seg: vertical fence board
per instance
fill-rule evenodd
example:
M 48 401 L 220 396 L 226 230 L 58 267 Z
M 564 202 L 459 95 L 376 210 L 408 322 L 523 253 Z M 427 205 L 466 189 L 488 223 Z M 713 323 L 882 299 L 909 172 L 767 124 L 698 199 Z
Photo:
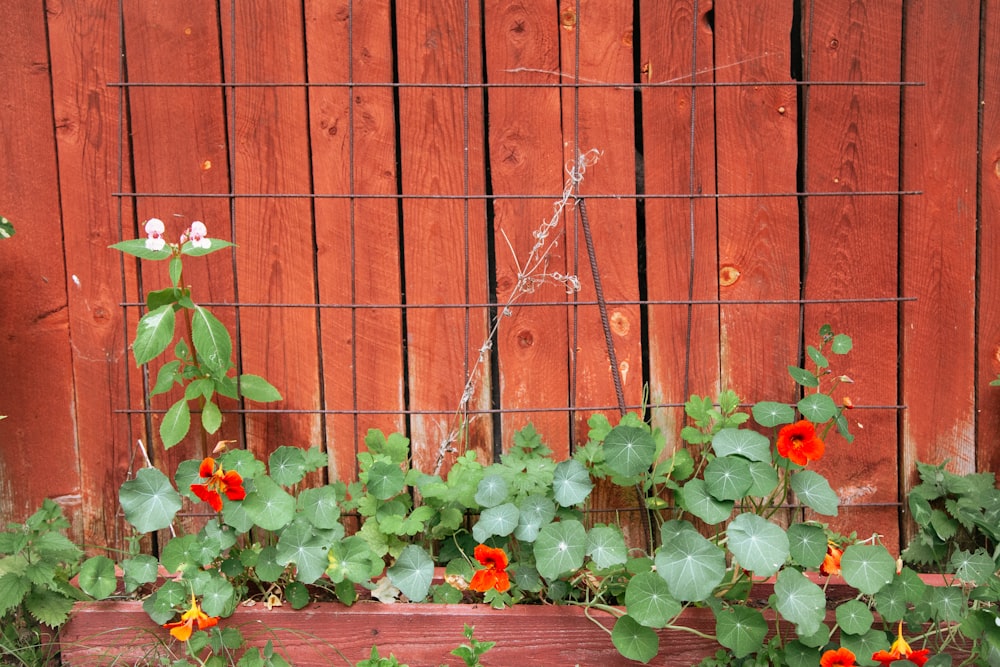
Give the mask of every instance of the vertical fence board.
M 977 304 L 978 308 L 978 368 L 977 387 L 979 392 L 977 442 L 977 470 L 1000 472 L 1000 448 L 996 444 L 1000 439 L 1000 387 L 988 385 L 1000 376 L 1000 104 L 987 102 L 1000 99 L 1000 13 L 993 4 L 986 12 L 982 35 L 985 52 L 984 68 L 980 73 L 983 83 L 982 112 L 981 185 L 980 253 Z
M 753 86 L 752 82 L 781 82 L 789 79 L 791 57 L 789 39 L 792 23 L 791 4 L 770 0 L 751 6 L 745 3 L 724 3 L 715 8 L 715 74 L 717 83 L 744 83 L 716 89 L 718 191 L 724 197 L 718 201 L 719 271 L 722 388 L 735 390 L 742 399 L 754 402 L 763 399 L 785 401 L 793 399 L 790 381 L 781 370 L 795 361 L 798 346 L 796 306 L 792 305 L 730 304 L 726 301 L 798 299 L 798 211 L 794 198 L 766 196 L 796 191 L 796 88 L 777 85 Z M 759 194 L 764 196 L 726 197 L 735 194 Z
M 405 84 L 451 84 L 480 83 L 482 73 L 478 4 L 449 0 L 427 5 L 398 3 L 396 15 L 399 79 L 404 86 L 399 90 L 402 176 L 405 258 L 405 289 L 408 305 L 483 303 L 487 301 L 485 203 L 482 91 L 455 87 L 413 87 Z M 487 351 L 478 365 L 480 347 L 486 342 L 487 320 L 485 309 L 452 307 L 410 309 L 407 318 L 407 340 L 410 409 L 417 411 L 411 420 L 414 466 L 429 473 L 436 469 L 444 444 L 453 438 L 467 438 L 465 446 L 482 449 L 482 460 L 491 460 L 491 418 L 477 415 L 460 424 L 455 417 L 469 373 L 475 374 L 467 408 L 472 411 L 490 407 L 490 359 Z M 464 201 L 459 198 L 466 193 L 474 198 Z M 452 431 L 464 428 L 464 436 Z
M 62 2 L 60 11 L 47 14 L 60 185 L 59 191 L 64 234 L 66 271 L 72 278 L 68 283 L 70 328 L 73 352 L 74 406 L 77 431 L 83 519 L 79 535 L 86 545 L 114 545 L 120 537 L 117 494 L 124 475 L 130 450 L 129 420 L 120 418 L 115 411 L 131 404 L 124 388 L 128 362 L 121 307 L 120 258 L 107 246 L 119 240 L 115 201 L 110 196 L 110 189 L 118 180 L 118 90 L 106 86 L 119 78 L 119 51 L 117 2 Z M 125 215 L 131 214 L 126 202 Z
M 194 220 L 204 221 L 211 237 L 229 239 L 229 205 L 225 199 L 196 197 L 200 193 L 226 193 L 229 188 L 223 91 L 217 88 L 140 86 L 128 89 L 128 106 L 133 123 L 131 137 L 135 192 L 191 193 L 186 197 L 140 198 L 135 204 L 139 227 L 134 234 L 143 236 L 143 222 L 153 216 L 165 221 L 167 242 L 176 242 Z M 218 83 L 222 56 L 218 36 L 218 16 L 214 13 L 190 12 L 190 3 L 182 0 L 156 3 L 136 3 L 123 6 L 126 52 L 130 53 L 128 75 L 132 83 Z M 196 405 L 192 403 L 192 428 L 187 438 L 174 449 L 163 454 L 158 431 L 163 413 L 157 412 L 152 420 L 153 432 L 144 436 L 151 455 L 165 473 L 171 476 L 180 460 L 206 456 L 220 439 L 239 439 L 239 419 L 227 414 L 222 430 L 211 436 L 202 430 Z M 190 286 L 195 303 L 233 301 L 232 256 L 223 250 L 203 259 L 185 257 L 182 284 Z M 143 262 L 143 291 L 165 288 L 170 285 L 166 262 Z M 184 395 L 180 388 L 153 399 L 151 407 L 162 412 Z M 233 332 L 233 312 L 211 308 Z M 190 341 L 190 335 L 183 317 L 178 318 L 176 335 Z M 151 387 L 162 361 L 151 364 L 149 381 Z M 172 344 L 163 358 L 168 361 L 174 358 Z M 186 63 L 183 69 L 175 67 L 176 58 Z M 131 328 L 128 335 L 133 340 L 136 331 Z M 132 237 L 131 225 L 125 237 Z M 234 407 L 228 401 L 221 407 Z
M 561 2 L 561 48 L 563 68 L 569 82 L 579 76 L 579 82 L 624 83 L 623 87 L 585 87 L 564 89 L 562 95 L 565 156 L 567 162 L 592 149 L 601 151 L 600 161 L 587 169 L 579 190 L 584 197 L 589 193 L 625 195 L 625 199 L 591 199 L 585 202 L 597 266 L 605 300 L 633 302 L 607 305 L 607 316 L 618 367 L 612 365 L 599 308 L 591 305 L 575 307 L 571 312 L 571 346 L 575 344 L 575 359 L 571 365 L 574 406 L 609 407 L 604 410 L 585 410 L 574 415 L 575 442 L 583 444 L 587 439 L 587 419 L 595 412 L 606 412 L 616 424 L 618 399 L 612 373 L 619 377 L 625 404 L 639 405 L 643 381 L 640 308 L 634 303 L 638 298 L 638 257 L 636 228 L 635 181 L 636 158 L 634 129 L 633 74 L 633 16 L 631 4 L 586 0 L 579 2 Z M 582 288 L 578 296 L 581 301 L 592 301 L 598 297 L 581 214 L 578 209 L 566 247 L 576 251 L 568 270 L 579 275 Z M 633 492 L 607 484 L 598 484 L 592 495 L 593 508 L 634 508 L 638 502 Z M 624 532 L 633 544 L 644 540 L 643 527 L 623 513 L 618 516 Z M 607 515 L 596 518 L 607 522 Z
M 494 88 L 489 93 L 489 146 L 495 217 L 494 226 L 498 303 L 505 304 L 528 283 L 518 284 L 521 271 L 530 271 L 527 265 L 533 246 L 541 242 L 543 251 L 552 248 L 547 260 L 533 273 L 566 273 L 565 218 L 560 218 L 545 240 L 536 238 L 535 232 L 553 216 L 552 202 L 541 199 L 520 199 L 515 195 L 555 195 L 563 190 L 564 172 L 559 88 L 554 87 Z M 509 317 L 500 308 L 497 347 L 500 377 L 500 407 L 508 411 L 501 417 L 505 448 L 510 446 L 510 434 L 530 421 L 559 459 L 569 456 L 569 421 L 565 412 L 516 412 L 530 407 L 566 405 L 568 398 L 568 338 L 566 312 L 566 287 L 548 280 L 519 297 L 519 301 L 552 302 L 559 305 L 518 307 L 516 300 Z M 512 3 L 507 0 L 491 0 L 485 6 L 487 81 L 500 84 L 560 83 L 558 19 L 557 7 Z M 537 372 L 542 363 L 547 371 Z
M 387 432 L 405 431 L 405 408 L 401 310 L 385 308 L 367 309 L 330 308 L 321 310 L 323 375 L 325 408 L 334 411 L 326 420 L 331 477 L 347 481 L 355 479 L 358 444 L 370 427 Z M 314 87 L 309 92 L 311 151 L 316 194 L 396 195 L 395 113 L 391 88 Z M 340 305 L 401 303 L 401 286 L 397 202 L 390 198 L 319 198 L 314 204 L 317 235 L 317 263 L 320 303 Z M 355 4 L 351 16 L 346 6 L 311 0 L 305 5 L 310 82 L 392 82 L 391 16 L 387 5 L 371 3 Z M 396 412 L 392 414 L 363 414 L 365 410 Z
M 815 5 L 815 15 L 803 18 L 812 31 L 807 37 L 809 64 L 806 74 L 812 81 L 851 82 L 844 85 L 812 86 L 808 92 L 805 187 L 808 192 L 837 192 L 843 195 L 811 197 L 806 201 L 807 243 L 805 294 L 807 298 L 893 297 L 898 267 L 897 197 L 853 194 L 857 192 L 895 191 L 898 187 L 899 88 L 892 86 L 852 85 L 856 82 L 893 82 L 900 74 L 901 8 L 898 2 L 861 7 L 845 0 Z M 816 467 L 829 477 L 843 504 L 847 506 L 831 524 L 842 530 L 878 531 L 892 550 L 898 539 L 897 512 L 891 503 L 897 499 L 897 460 L 893 445 L 897 439 L 896 410 L 856 410 L 848 414 L 856 440 L 851 446 L 831 433 L 826 456 Z M 838 399 L 846 392 L 857 405 L 892 406 L 896 404 L 897 305 L 891 302 L 868 304 L 823 304 L 807 306 L 805 325 L 806 342 L 815 342 L 820 325 L 830 323 L 835 331 L 850 334 L 855 342 L 846 367 L 836 365 L 835 374 L 848 374 L 856 383 L 837 393 Z
M 5 48 L 0 53 L 0 80 L 5 81 L 7 100 L 0 110 L 0 152 L 4 157 L 4 176 L 0 180 L 0 214 L 15 225 L 15 237 L 0 240 L 3 293 L 0 299 L 0 337 L 4 342 L 0 370 L 6 389 L 0 396 L 0 443 L 0 525 L 28 517 L 46 497 L 54 496 L 73 519 L 81 503 L 77 443 L 72 406 L 73 382 L 63 245 L 58 202 L 59 190 L 45 26 L 45 9 L 42 2 L 5 3 L 0 10 L 0 37 Z
M 719 313 L 717 305 L 655 305 L 656 301 L 684 302 L 689 299 L 708 301 L 718 300 L 716 201 L 699 196 L 715 193 L 715 157 L 714 90 L 706 87 L 646 87 L 642 93 L 644 184 L 646 194 L 689 194 L 691 199 L 645 197 L 645 257 L 648 310 L 648 343 L 650 399 L 652 404 L 683 404 L 691 393 L 716 396 L 719 390 Z M 642 4 L 639 24 L 641 32 L 640 82 L 652 84 L 670 82 L 711 83 L 713 76 L 713 33 L 706 19 L 712 3 L 698 3 L 699 16 L 694 16 L 694 2 L 668 3 L 646 0 Z M 652 412 L 653 423 L 664 429 L 669 438 L 676 438 L 685 423 L 683 408 L 664 408 Z
M 903 187 L 924 194 L 903 199 L 902 236 L 903 294 L 918 301 L 904 304 L 902 389 L 903 419 L 901 470 L 904 495 L 917 481 L 915 463 L 951 460 L 950 469 L 962 473 L 976 470 L 975 359 L 975 322 L 977 155 L 962 148 L 976 144 L 978 128 L 978 82 L 972 77 L 955 77 L 955 72 L 977 70 L 979 63 L 979 0 L 963 0 L 942 5 L 930 2 L 908 5 L 905 70 L 908 80 L 925 82 L 925 87 L 905 89 Z M 936 386 L 937 392 L 925 391 L 930 384 Z
M 254 196 L 236 199 L 238 295 L 241 302 L 276 304 L 310 304 L 315 302 L 314 239 L 311 202 L 306 198 Z M 236 105 L 235 188 L 236 194 L 308 194 L 311 187 L 306 96 L 303 88 L 265 86 L 233 89 L 229 102 Z M 243 372 L 261 375 L 276 386 L 283 396 L 280 406 L 247 406 L 292 410 L 314 410 L 320 407 L 316 315 L 312 308 L 269 307 L 244 309 L 240 312 Z M 260 0 L 236 4 L 235 47 L 235 77 L 237 83 L 301 83 L 305 81 L 305 60 L 301 6 L 279 0 Z M 278 413 L 251 413 L 246 419 L 248 445 L 261 457 L 283 445 L 306 447 L 321 443 L 321 423 L 317 415 Z M 231 38 L 228 5 L 222 5 L 224 43 L 227 49 Z M 233 61 L 227 61 L 225 76 L 229 76 Z

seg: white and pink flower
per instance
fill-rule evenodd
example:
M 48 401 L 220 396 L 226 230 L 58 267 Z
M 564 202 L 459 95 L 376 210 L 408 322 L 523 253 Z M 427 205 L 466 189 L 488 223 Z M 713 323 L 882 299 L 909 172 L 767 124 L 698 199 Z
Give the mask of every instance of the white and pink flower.
M 146 248 L 152 251 L 159 251 L 163 249 L 166 243 L 163 237 L 165 226 L 162 220 L 155 218 L 151 218 L 145 222 L 144 230 L 147 236 L 145 243 Z

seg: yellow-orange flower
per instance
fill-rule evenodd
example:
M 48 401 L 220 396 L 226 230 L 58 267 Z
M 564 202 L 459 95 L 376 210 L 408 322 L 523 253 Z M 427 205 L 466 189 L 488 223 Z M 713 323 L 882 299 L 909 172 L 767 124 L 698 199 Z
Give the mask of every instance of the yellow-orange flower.
M 826 651 L 821 657 L 820 664 L 821 667 L 856 667 L 856 655 L 848 649 L 844 648 Z
M 777 450 L 780 455 L 799 465 L 806 465 L 809 460 L 819 460 L 823 455 L 825 446 L 823 441 L 816 433 L 815 427 L 809 420 L 801 420 L 795 423 L 784 426 L 779 432 L 777 443 Z
M 480 592 L 484 592 L 492 588 L 500 592 L 504 592 L 510 589 L 509 574 L 505 571 L 508 564 L 508 557 L 502 549 L 489 547 L 480 543 L 474 550 L 475 559 L 484 567 L 474 573 L 472 580 L 469 585 L 470 589 Z
M 903 638 L 902 629 L 902 622 L 900 622 L 898 628 L 898 636 L 891 646 L 889 651 L 881 650 L 873 654 L 872 659 L 881 663 L 882 667 L 890 665 L 895 661 L 904 659 L 914 663 L 919 667 L 921 667 L 929 660 L 929 649 L 913 650 Z
M 197 623 L 199 631 L 216 625 L 219 621 L 219 617 L 210 617 L 201 610 L 193 594 L 191 600 L 191 606 L 187 611 L 183 612 L 180 621 L 164 624 L 163 627 L 169 629 L 171 635 L 180 641 L 187 641 L 193 633 L 193 625 Z
M 230 500 L 243 500 L 246 496 L 242 478 L 236 471 L 225 471 L 220 467 L 216 468 L 215 461 L 212 457 L 206 457 L 202 462 L 199 469 L 199 475 L 203 478 L 209 478 L 205 484 L 192 484 L 190 487 L 193 493 L 201 500 L 209 503 L 212 508 L 217 512 L 222 510 L 221 492 L 225 494 Z
M 820 567 L 820 573 L 826 576 L 841 574 L 841 559 L 844 552 L 832 542 L 828 542 L 828 546 L 827 553 Z

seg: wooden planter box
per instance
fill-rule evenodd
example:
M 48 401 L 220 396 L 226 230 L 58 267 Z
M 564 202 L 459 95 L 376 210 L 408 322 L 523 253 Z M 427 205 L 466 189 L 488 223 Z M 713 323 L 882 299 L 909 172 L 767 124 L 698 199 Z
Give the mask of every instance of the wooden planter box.
M 351 664 L 368 657 L 374 644 L 384 658 L 391 654 L 412 667 L 462 664 L 450 651 L 464 642 L 463 624 L 475 625 L 475 638 L 498 643 L 484 658 L 485 665 L 609 666 L 642 664 L 622 658 L 606 634 L 579 607 L 524 605 L 498 611 L 480 604 L 388 604 L 362 602 L 350 607 L 335 603 L 314 603 L 299 611 L 284 607 L 268 610 L 263 605 L 239 608 L 232 616 L 220 622 L 228 627 L 238 627 L 252 646 L 262 646 L 270 638 L 278 652 L 296 667 L 343 665 Z M 151 664 L 157 655 L 178 654 L 184 649 L 161 627 L 151 621 L 138 602 L 126 601 L 78 602 L 60 637 L 63 665 Z M 689 665 L 715 653 L 719 646 L 684 631 L 660 631 L 661 649 L 671 656 L 671 664 Z M 715 619 L 709 609 L 692 609 L 685 611 L 686 621 L 699 629 L 714 632 Z M 610 630 L 614 619 L 604 612 L 590 614 Z

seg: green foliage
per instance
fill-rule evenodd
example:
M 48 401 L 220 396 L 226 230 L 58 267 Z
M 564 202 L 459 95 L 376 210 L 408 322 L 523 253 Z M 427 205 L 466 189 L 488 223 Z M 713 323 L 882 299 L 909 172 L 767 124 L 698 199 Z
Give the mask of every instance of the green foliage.
M 88 595 L 69 582 L 79 572 L 84 553 L 64 535 L 69 526 L 59 505 L 47 498 L 40 508 L 23 523 L 9 523 L 0 534 L 0 663 L 23 664 L 45 664 L 52 648 L 43 644 L 42 637 L 47 628 L 56 628 L 65 622 L 75 601 L 89 599 Z M 107 594 L 103 587 L 95 586 L 99 593 Z

